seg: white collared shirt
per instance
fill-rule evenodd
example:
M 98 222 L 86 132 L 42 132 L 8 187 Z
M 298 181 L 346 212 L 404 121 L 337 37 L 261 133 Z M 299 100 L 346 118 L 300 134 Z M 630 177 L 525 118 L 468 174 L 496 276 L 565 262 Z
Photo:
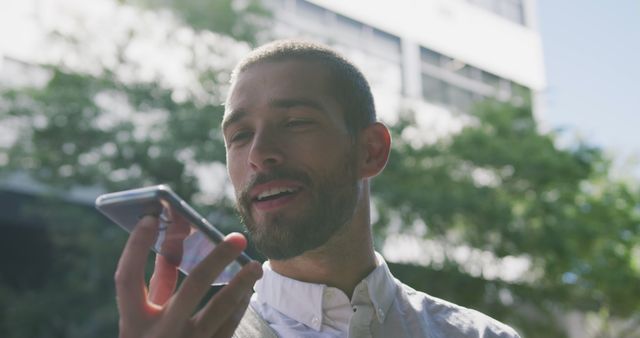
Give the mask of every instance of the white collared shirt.
M 281 337 L 359 337 L 519 337 L 513 329 L 480 313 L 416 291 L 395 279 L 391 274 L 383 257 L 376 253 L 378 266 L 356 286 L 351 300 L 339 289 L 325 285 L 302 282 L 283 276 L 273 271 L 267 261 L 263 264 L 264 275 L 255 285 L 255 293 L 251 300 L 251 306 L 270 326 Z

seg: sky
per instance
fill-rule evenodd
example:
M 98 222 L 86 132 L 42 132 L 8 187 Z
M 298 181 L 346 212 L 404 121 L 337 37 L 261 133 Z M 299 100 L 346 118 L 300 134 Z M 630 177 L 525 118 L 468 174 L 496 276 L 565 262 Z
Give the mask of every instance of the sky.
M 542 37 L 548 88 L 543 92 L 542 120 L 551 127 L 565 127 L 568 135 L 575 135 L 590 143 L 604 148 L 617 159 L 618 170 L 640 179 L 640 0 L 605 1 L 601 0 L 538 0 L 538 25 Z M 635 164 L 628 159 L 635 157 Z

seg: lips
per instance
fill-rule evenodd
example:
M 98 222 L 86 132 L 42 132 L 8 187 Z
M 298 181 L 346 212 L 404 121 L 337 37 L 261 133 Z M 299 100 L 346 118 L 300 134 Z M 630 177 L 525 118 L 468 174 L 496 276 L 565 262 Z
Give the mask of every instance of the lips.
M 250 190 L 251 204 L 260 210 L 270 210 L 284 206 L 295 199 L 303 189 L 303 185 L 298 182 L 290 180 L 276 180 L 257 185 Z

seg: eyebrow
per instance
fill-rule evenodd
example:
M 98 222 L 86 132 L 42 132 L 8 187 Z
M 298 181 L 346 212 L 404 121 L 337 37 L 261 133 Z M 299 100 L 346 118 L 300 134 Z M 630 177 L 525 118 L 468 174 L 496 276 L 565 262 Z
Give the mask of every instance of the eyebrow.
M 269 106 L 275 108 L 290 108 L 298 106 L 311 108 L 317 110 L 321 112 L 326 113 L 326 109 L 322 105 L 316 101 L 311 99 L 301 98 L 290 98 L 286 99 L 277 99 L 270 102 Z
M 320 112 L 326 115 L 326 110 L 321 104 L 316 101 L 311 99 L 301 98 L 289 98 L 285 99 L 277 99 L 273 100 L 269 103 L 269 107 L 278 109 L 287 109 L 295 107 L 306 107 Z M 249 114 L 246 110 L 242 109 L 232 110 L 222 122 L 222 131 L 224 132 L 228 127 L 244 118 Z
M 226 114 L 227 117 L 223 119 L 222 124 L 222 128 L 223 134 L 228 127 L 242 119 L 248 114 L 245 110 L 232 110 L 227 116 Z

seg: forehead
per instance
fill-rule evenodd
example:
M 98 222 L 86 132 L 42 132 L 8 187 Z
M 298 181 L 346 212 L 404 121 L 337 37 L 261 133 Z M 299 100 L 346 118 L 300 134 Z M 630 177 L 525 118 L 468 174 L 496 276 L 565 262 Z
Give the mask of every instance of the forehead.
M 318 61 L 292 59 L 279 61 L 264 61 L 251 65 L 243 71 L 238 74 L 231 88 L 226 104 L 225 115 L 236 108 L 254 105 L 276 99 L 297 98 L 304 98 L 335 101 L 334 88 L 330 67 Z

